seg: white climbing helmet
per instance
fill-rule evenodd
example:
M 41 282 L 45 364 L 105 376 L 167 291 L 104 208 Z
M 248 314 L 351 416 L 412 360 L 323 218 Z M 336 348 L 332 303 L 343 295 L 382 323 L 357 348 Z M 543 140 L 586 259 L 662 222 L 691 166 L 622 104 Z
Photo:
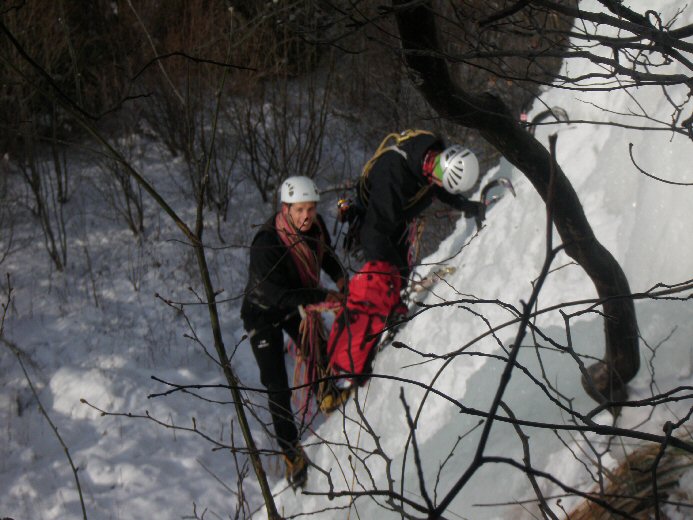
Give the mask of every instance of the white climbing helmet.
M 479 173 L 479 165 L 475 154 L 468 149 L 458 145 L 452 145 L 444 150 L 436 159 L 436 164 L 434 168 L 434 173 L 442 182 L 443 187 L 449 192 L 455 194 L 463 192 L 472 188 L 478 179 Z
M 320 195 L 316 185 L 310 178 L 303 176 L 293 176 L 286 179 L 281 186 L 281 202 L 288 204 L 307 202 L 318 202 L 320 199 Z

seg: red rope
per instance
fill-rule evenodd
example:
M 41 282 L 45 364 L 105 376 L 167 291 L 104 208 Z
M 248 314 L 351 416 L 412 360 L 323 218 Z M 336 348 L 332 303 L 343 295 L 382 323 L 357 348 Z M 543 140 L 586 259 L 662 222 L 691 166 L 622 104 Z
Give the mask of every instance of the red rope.
M 309 305 L 304 308 L 305 315 L 299 328 L 301 336 L 299 345 L 293 345 L 293 354 L 296 360 L 292 386 L 296 387 L 303 386 L 298 390 L 293 392 L 293 398 L 294 404 L 299 410 L 303 410 L 303 415 L 312 416 L 315 410 L 314 405 L 315 401 L 311 397 L 317 393 L 321 394 L 322 382 L 316 387 L 314 383 L 328 374 L 328 362 L 326 349 L 327 343 L 327 335 L 322 316 L 323 312 L 336 312 L 341 307 L 340 303 L 321 302 L 317 304 Z
M 410 270 L 416 265 L 419 259 L 421 241 L 421 237 L 423 233 L 423 220 L 419 219 L 414 219 L 409 225 L 407 233 L 407 241 L 408 245 L 407 258 L 408 265 Z

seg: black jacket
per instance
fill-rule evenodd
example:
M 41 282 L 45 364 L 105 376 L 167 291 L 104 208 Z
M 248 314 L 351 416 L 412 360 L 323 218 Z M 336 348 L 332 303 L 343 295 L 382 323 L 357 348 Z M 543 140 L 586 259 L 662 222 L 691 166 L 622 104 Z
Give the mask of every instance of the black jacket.
M 451 194 L 441 187 L 430 184 L 423 174 L 423 162 L 426 152 L 430 149 L 444 150 L 444 144 L 442 140 L 434 136 L 424 134 L 410 138 L 398 146 L 399 150 L 389 150 L 378 158 L 369 171 L 366 183 L 369 199 L 364 205 L 366 209 L 360 231 L 360 239 L 365 261 L 387 261 L 397 266 L 403 274 L 408 272 L 407 257 L 408 244 L 406 238 L 408 224 L 425 210 L 432 202 L 434 197 L 463 212 L 473 205 L 460 195 Z
M 327 290 L 322 288 L 307 288 L 303 286 L 298 270 L 288 249 L 281 240 L 274 225 L 274 216 L 263 225 L 254 238 L 251 246 L 248 281 L 241 313 L 244 322 L 253 321 L 258 314 L 271 314 L 281 317 L 295 310 L 300 305 L 305 305 L 323 301 L 327 295 Z M 325 240 L 322 268 L 335 282 L 343 276 L 341 268 L 330 243 L 328 232 L 322 218 L 318 215 L 315 222 L 309 231 L 303 234 L 306 241 L 313 250 L 317 250 L 319 231 L 318 226 L 322 229 Z

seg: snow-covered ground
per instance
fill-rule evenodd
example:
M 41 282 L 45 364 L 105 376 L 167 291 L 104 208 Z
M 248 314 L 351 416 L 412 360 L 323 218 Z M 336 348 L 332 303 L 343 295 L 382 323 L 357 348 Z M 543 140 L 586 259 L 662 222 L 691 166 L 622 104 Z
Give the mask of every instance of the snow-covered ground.
M 200 390 L 202 398 L 180 393 L 150 399 L 149 395 L 169 389 L 151 377 L 179 384 L 221 384 L 221 371 L 190 336 L 188 318 L 202 345 L 212 348 L 204 306 L 188 305 L 183 314 L 156 297 L 195 303 L 201 291 L 194 258 L 175 226 L 148 200 L 145 239 L 140 245 L 120 222 L 113 221 L 86 181 L 100 174 L 88 167 L 77 176 L 82 184 L 74 188 L 87 202 L 68 219 L 69 267 L 62 273 L 51 270 L 40 236 L 28 222 L 16 223 L 17 250 L 0 267 L 15 289 L 5 324 L 5 336 L 23 351 L 22 359 L 42 403 L 76 463 L 89 519 L 186 518 L 229 518 L 239 506 L 237 480 L 244 475 L 245 511 L 264 519 L 259 487 L 243 456 L 235 457 L 192 432 L 169 428 L 154 421 L 195 429 L 223 444 L 242 443 L 228 392 Z M 520 173 L 504 162 L 489 174 L 512 176 L 518 197 L 504 197 L 490 212 L 485 228 L 473 241 L 474 223 L 460 220 L 455 231 L 425 263 L 443 262 L 458 269 L 426 297 L 425 303 L 473 297 L 490 302 L 429 309 L 403 328 L 396 338 L 413 349 L 385 348 L 376 360 L 375 373 L 428 383 L 472 409 L 487 410 L 505 363 L 483 354 L 504 355 L 499 345 L 511 345 L 517 331 L 516 323 L 480 340 L 450 361 L 424 359 L 415 351 L 444 355 L 516 316 L 498 301 L 518 308 L 529 297 L 543 261 L 545 248 L 545 209 L 537 194 Z M 672 133 L 631 131 L 615 126 L 566 125 L 538 128 L 536 136 L 544 143 L 550 133 L 558 133 L 558 160 L 578 194 L 596 235 L 623 267 L 635 294 L 660 283 L 677 284 L 693 278 L 693 187 L 662 183 L 640 174 L 628 156 L 629 142 L 640 168 L 667 180 L 693 184 L 692 141 Z M 469 466 L 480 433 L 479 416 L 463 414 L 450 402 L 396 379 L 376 378 L 358 391 L 361 418 L 353 402 L 326 421 L 319 417 L 303 438 L 310 460 L 331 473 L 335 491 L 386 488 L 388 470 L 396 491 L 422 504 L 401 394 L 418 419 L 416 435 L 429 494 L 440 499 Z M 63 448 L 41 413 L 16 357 L 0 344 L 0 417 L 0 517 L 51 520 L 82 517 L 76 486 Z M 693 309 L 690 301 L 637 300 L 643 368 L 629 386 L 633 400 L 693 383 Z M 258 374 L 238 316 L 239 302 L 245 279 L 246 248 L 252 228 L 271 212 L 239 190 L 222 232 L 233 245 L 208 251 L 215 285 L 225 290 L 220 297 L 224 338 L 236 372 L 247 387 L 259 387 Z M 502 464 L 489 464 L 480 469 L 447 510 L 450 518 L 519 518 L 528 514 L 519 505 L 482 507 L 534 498 L 525 473 Z M 625 93 L 578 94 L 553 89 L 541 96 L 546 105 L 563 107 L 572 119 L 635 120 L 615 115 L 645 108 L 660 119 L 668 118 L 671 110 L 660 89 L 640 89 Z M 349 499 L 296 494 L 286 489 L 279 457 L 264 458 L 278 506 L 287 516 L 312 512 L 316 518 L 400 518 L 370 498 Z M 590 457 L 582 436 L 526 427 L 534 466 L 586 491 L 593 485 L 582 461 Z M 529 336 L 518 359 L 535 377 L 544 377 L 582 413 L 595 405 L 585 396 L 574 360 L 549 348 L 537 350 Z M 568 419 L 527 376 L 516 370 L 503 400 L 519 419 L 564 424 Z M 539 298 L 538 307 L 596 297 L 595 289 L 582 270 L 561 252 Z M 190 223 L 194 205 L 168 183 L 179 165 L 143 141 L 137 164 Z M 655 408 L 624 409 L 617 425 L 660 434 L 665 421 L 684 418 L 692 403 L 688 400 Z M 577 353 L 603 357 L 603 321 L 598 313 L 584 313 L 570 319 L 571 340 Z M 522 459 L 522 444 L 512 426 L 495 424 L 485 454 Z M 563 315 L 553 311 L 537 317 L 536 325 L 559 343 L 566 344 L 566 325 Z M 636 443 L 616 438 L 602 462 L 608 466 Z M 355 457 L 373 449 L 375 434 L 385 457 L 370 456 L 367 474 Z M 274 448 L 257 418 L 252 418 L 253 434 L 261 448 Z M 326 478 L 313 469 L 306 491 L 326 492 Z M 267 420 L 263 395 L 249 393 L 261 420 Z M 539 480 L 547 497 L 562 491 Z M 220 245 L 212 226 L 206 235 L 211 244 Z M 669 506 L 672 519 L 689 516 Z M 600 448 L 610 439 L 589 435 Z M 610 424 L 609 413 L 601 413 L 596 422 Z M 567 314 L 587 308 L 578 306 L 563 309 Z M 3 278 L 1 302 L 6 302 L 6 282 Z M 109 413 L 105 417 L 81 400 Z M 575 499 L 563 498 L 567 510 Z M 683 20 L 693 21 L 690 7 Z

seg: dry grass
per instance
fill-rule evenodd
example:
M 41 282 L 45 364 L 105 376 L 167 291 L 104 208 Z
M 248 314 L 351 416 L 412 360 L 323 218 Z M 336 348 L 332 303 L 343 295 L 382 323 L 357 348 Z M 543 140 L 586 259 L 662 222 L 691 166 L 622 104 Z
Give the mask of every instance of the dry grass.
M 654 517 L 655 502 L 653 484 L 653 470 L 657 463 L 657 484 L 661 520 L 667 519 L 661 510 L 664 502 L 672 498 L 672 494 L 676 491 L 676 501 L 680 500 L 682 495 L 676 490 L 682 474 L 693 467 L 693 454 L 674 448 L 668 448 L 662 458 L 657 462 L 660 446 L 651 445 L 636 450 L 627 456 L 617 469 L 605 475 L 609 480 L 602 495 L 598 489 L 592 490 L 593 495 L 605 501 L 613 507 L 633 518 L 646 520 Z M 605 520 L 613 518 L 622 518 L 588 500 L 586 500 L 567 515 L 570 520 Z M 688 510 L 693 516 L 693 509 Z M 689 497 L 683 496 L 686 501 Z

